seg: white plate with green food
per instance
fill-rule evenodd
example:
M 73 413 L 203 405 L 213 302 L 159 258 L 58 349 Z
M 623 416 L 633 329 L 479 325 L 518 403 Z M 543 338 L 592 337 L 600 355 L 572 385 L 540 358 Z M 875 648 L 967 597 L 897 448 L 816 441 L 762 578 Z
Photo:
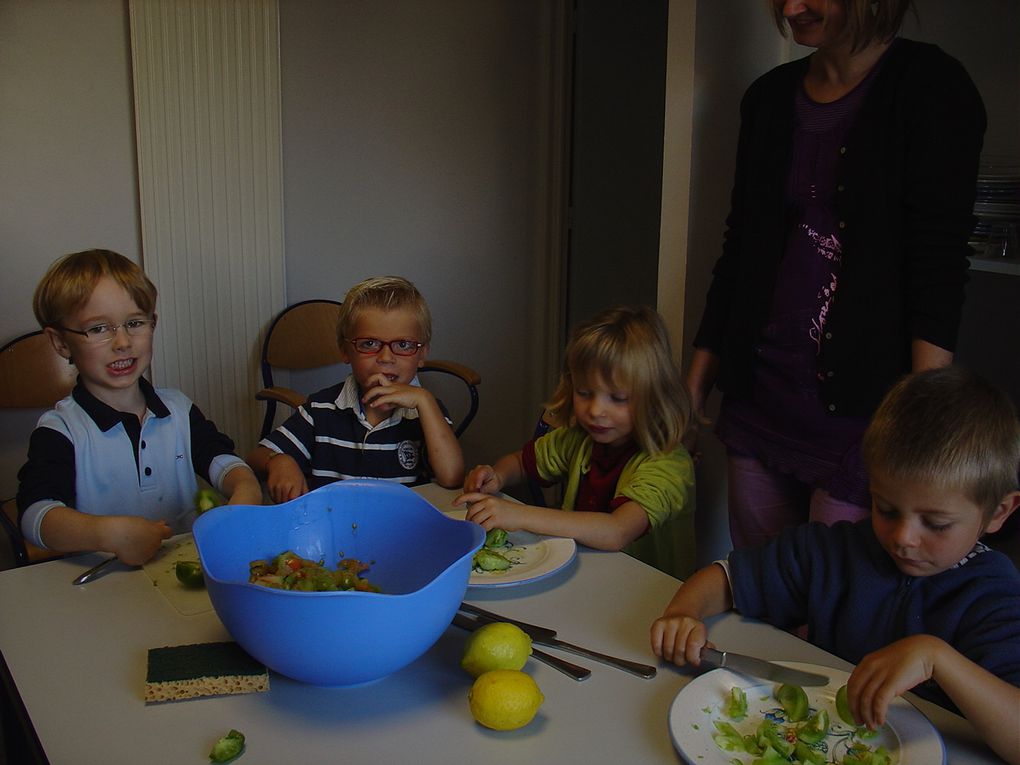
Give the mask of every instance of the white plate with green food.
M 525 531 L 507 532 L 505 542 L 490 548 L 482 548 L 503 558 L 507 565 L 503 569 L 485 570 L 478 563 L 478 555 L 469 579 L 469 587 L 504 587 L 521 585 L 538 581 L 554 574 L 570 564 L 576 556 L 577 548 L 576 542 L 571 538 L 541 536 Z M 466 510 L 448 512 L 451 517 L 465 518 Z
M 803 689 L 807 697 L 808 709 L 804 721 L 793 722 L 775 695 L 778 685 L 720 668 L 696 677 L 677 694 L 669 711 L 669 728 L 674 745 L 686 762 L 701 765 L 748 765 L 764 755 L 748 752 L 762 745 L 763 733 L 775 729 L 785 741 L 796 741 L 796 730 L 810 721 L 829 719 L 826 734 L 815 739 L 805 733 L 809 743 L 801 742 L 801 754 L 807 746 L 816 762 L 831 764 L 866 762 L 870 752 L 876 763 L 888 762 L 892 765 L 937 765 L 945 763 L 945 749 L 941 737 L 928 719 L 905 699 L 898 698 L 890 705 L 886 725 L 873 735 L 842 720 L 837 712 L 836 695 L 849 678 L 847 672 L 817 665 L 792 662 L 777 662 L 790 667 L 830 676 L 828 686 Z M 746 715 L 733 718 L 731 700 L 736 687 L 746 700 Z M 769 762 L 813 762 L 797 759 L 794 751 L 788 759 L 776 759 Z M 846 759 L 850 753 L 861 756 L 857 759 Z

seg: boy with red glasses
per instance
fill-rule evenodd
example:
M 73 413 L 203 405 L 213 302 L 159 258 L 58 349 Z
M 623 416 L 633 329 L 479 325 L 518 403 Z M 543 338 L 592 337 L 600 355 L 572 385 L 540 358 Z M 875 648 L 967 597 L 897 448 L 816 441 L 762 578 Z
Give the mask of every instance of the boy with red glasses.
M 432 478 L 445 487 L 458 486 L 463 479 L 463 456 L 443 405 L 417 381 L 417 370 L 424 365 L 431 337 L 431 315 L 423 296 L 412 283 L 401 277 L 373 277 L 353 286 L 346 295 L 338 318 L 337 337 L 341 356 L 351 367 L 351 374 L 343 381 L 311 395 L 295 413 L 260 442 L 248 461 L 257 474 L 265 477 L 269 493 L 275 502 L 284 502 L 333 481 L 369 477 L 416 485 Z

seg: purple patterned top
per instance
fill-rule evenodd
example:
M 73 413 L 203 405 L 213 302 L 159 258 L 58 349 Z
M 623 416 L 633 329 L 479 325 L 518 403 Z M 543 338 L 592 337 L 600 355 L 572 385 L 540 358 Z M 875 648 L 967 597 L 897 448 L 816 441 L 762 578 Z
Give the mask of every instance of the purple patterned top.
M 859 441 L 869 420 L 828 415 L 820 397 L 817 357 L 828 314 L 838 294 L 842 249 L 836 208 L 838 153 L 880 65 L 881 61 L 856 88 L 837 101 L 825 104 L 813 102 L 801 86 L 795 97 L 795 130 L 786 202 L 789 227 L 785 253 L 778 272 L 771 313 L 758 344 L 751 402 L 724 399 L 717 430 L 728 449 L 755 457 L 762 462 L 805 483 L 826 489 L 834 498 L 869 507 L 868 481 L 860 456 Z

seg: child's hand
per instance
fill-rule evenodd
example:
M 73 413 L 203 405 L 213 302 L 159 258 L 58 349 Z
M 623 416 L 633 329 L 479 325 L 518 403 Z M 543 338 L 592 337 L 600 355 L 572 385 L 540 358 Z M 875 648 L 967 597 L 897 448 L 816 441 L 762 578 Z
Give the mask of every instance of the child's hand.
M 393 383 L 385 374 L 379 373 L 372 376 L 367 380 L 361 401 L 364 405 L 383 412 L 389 412 L 399 407 L 418 409 L 423 407 L 433 398 L 431 393 L 426 389 L 419 386 Z
M 226 504 L 233 505 L 261 505 L 263 502 L 263 495 L 260 487 L 257 481 L 240 483 L 230 495 Z
M 227 472 L 223 477 L 221 483 L 221 490 L 227 497 L 227 504 L 234 505 L 261 505 L 263 501 L 262 487 L 252 471 L 247 465 L 238 465 Z
M 478 465 L 470 471 L 464 482 L 464 492 L 479 492 L 489 494 L 494 494 L 499 492 L 502 487 L 502 483 L 499 476 L 492 466 L 488 465 Z M 453 504 L 459 504 L 460 497 Z
M 281 453 L 267 462 L 267 476 L 266 485 L 271 498 L 278 504 L 298 497 L 308 492 L 308 486 L 304 474 L 296 461 L 289 455 Z
M 131 566 L 142 565 L 153 557 L 159 549 L 163 541 L 171 537 L 173 532 L 164 520 L 154 521 L 134 516 L 105 516 L 102 530 L 104 541 L 102 548 L 111 552 L 124 563 Z
M 524 528 L 526 516 L 528 512 L 527 507 L 517 502 L 482 493 L 464 493 L 454 500 L 454 505 L 468 503 L 466 519 L 479 524 L 487 531 L 498 528 L 508 531 L 517 531 Z
M 931 635 L 919 634 L 902 639 L 865 656 L 851 674 L 847 686 L 848 701 L 855 720 L 874 729 L 884 724 L 889 704 L 897 697 L 933 676 L 939 651 L 948 646 L 945 642 Z
M 703 622 L 691 616 L 680 614 L 665 614 L 652 624 L 650 632 L 651 648 L 655 655 L 679 666 L 689 663 L 696 667 L 700 665 L 700 649 L 707 644 L 707 631 Z

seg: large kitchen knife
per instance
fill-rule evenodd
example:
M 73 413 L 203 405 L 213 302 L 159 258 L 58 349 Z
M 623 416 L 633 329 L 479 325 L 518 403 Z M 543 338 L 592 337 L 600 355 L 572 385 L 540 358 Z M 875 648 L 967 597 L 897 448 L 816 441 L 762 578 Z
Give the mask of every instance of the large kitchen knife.
M 701 650 L 701 660 L 718 667 L 729 669 L 736 672 L 766 679 L 775 682 L 803 686 L 824 686 L 829 684 L 830 678 L 825 676 L 788 667 L 768 661 L 745 655 L 715 649 L 704 646 Z

